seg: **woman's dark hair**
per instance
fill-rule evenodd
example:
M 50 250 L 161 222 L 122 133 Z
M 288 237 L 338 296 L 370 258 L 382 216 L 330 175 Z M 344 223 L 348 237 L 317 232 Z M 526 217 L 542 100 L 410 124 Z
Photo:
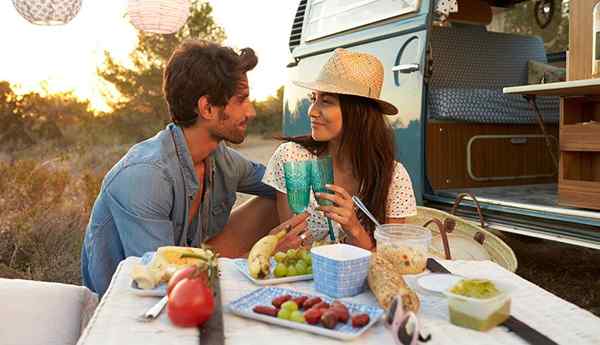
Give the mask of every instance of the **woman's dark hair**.
M 251 48 L 242 49 L 238 55 L 233 49 L 214 43 L 201 40 L 187 40 L 175 49 L 166 66 L 163 77 L 163 90 L 171 117 L 173 122 L 184 127 L 189 127 L 196 122 L 198 115 L 196 111 L 198 99 L 207 94 L 210 104 L 217 106 L 225 106 L 230 98 L 235 95 L 242 77 L 246 72 L 253 69 L 259 61 Z
M 342 117 L 342 135 L 338 154 L 351 162 L 353 176 L 357 179 L 359 187 L 359 196 L 380 223 L 385 224 L 387 200 L 394 170 L 394 149 L 393 134 L 376 102 L 362 97 L 338 94 Z M 311 136 L 284 138 L 284 139 L 298 143 L 314 154 L 318 156 L 326 152 L 328 143 L 315 141 Z M 361 212 L 356 213 L 364 228 L 372 234 L 375 225 Z

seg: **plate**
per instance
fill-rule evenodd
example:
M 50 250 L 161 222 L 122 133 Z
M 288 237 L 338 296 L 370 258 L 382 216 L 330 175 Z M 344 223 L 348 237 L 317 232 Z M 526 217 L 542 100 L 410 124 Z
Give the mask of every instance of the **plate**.
M 350 316 L 365 313 L 369 315 L 370 319 L 369 323 L 365 326 L 360 328 L 354 328 L 351 324 L 350 320 L 344 324 L 338 323 L 334 329 L 328 329 L 320 325 L 312 325 L 299 323 L 253 312 L 253 308 L 257 305 L 271 306 L 272 299 L 280 295 L 289 294 L 295 297 L 301 296 L 306 294 L 293 290 L 289 289 L 274 287 L 262 287 L 232 302 L 227 305 L 227 310 L 232 313 L 245 317 L 277 325 L 343 340 L 350 340 L 358 337 L 377 322 L 382 316 L 384 312 L 382 309 L 376 306 L 343 302 L 349 310 Z M 326 302 L 331 303 L 334 299 L 325 296 L 319 295 Z
M 437 273 L 433 273 L 420 277 L 417 281 L 419 286 L 423 289 L 427 291 L 441 294 L 445 291 L 453 286 L 458 282 L 463 279 L 463 277 L 451 274 Z
M 235 259 L 234 263 L 236 267 L 239 271 L 256 285 L 274 285 L 278 284 L 294 282 L 298 281 L 313 280 L 313 274 L 300 275 L 285 277 L 278 278 L 274 277 L 273 273 L 275 265 L 275 260 L 271 257 L 271 272 L 269 277 L 261 279 L 254 278 L 249 274 L 248 267 L 246 259 Z
M 140 296 L 144 296 L 161 297 L 166 295 L 167 288 L 167 284 L 163 283 L 159 284 L 159 285 L 152 289 L 143 289 L 139 288 L 136 282 L 132 278 L 129 288 L 130 292 L 131 291 L 135 294 Z M 146 252 L 140 259 L 140 264 L 144 265 L 148 265 L 151 261 L 154 256 L 155 252 Z

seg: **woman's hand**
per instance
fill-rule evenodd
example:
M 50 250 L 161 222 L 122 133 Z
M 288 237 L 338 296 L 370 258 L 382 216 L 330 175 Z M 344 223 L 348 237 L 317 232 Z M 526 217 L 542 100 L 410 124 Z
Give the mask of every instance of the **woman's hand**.
M 326 185 L 325 187 L 336 194 L 318 193 L 315 197 L 332 201 L 335 205 L 325 206 L 319 206 L 317 209 L 325 212 L 325 216 L 339 223 L 342 227 L 345 233 L 349 235 L 349 239 L 348 243 L 355 245 L 368 250 L 374 249 L 374 244 L 369 233 L 362 226 L 355 212 L 354 205 L 351 197 L 344 188 L 334 185 Z
M 312 238 L 308 229 L 307 223 L 308 213 L 306 212 L 294 216 L 270 231 L 270 234 L 275 234 L 286 228 L 290 228 L 284 238 L 279 241 L 276 248 L 275 252 L 286 251 L 289 249 L 303 247 L 308 247 L 312 242 Z
M 354 206 L 351 195 L 343 188 L 339 186 L 327 184 L 325 187 L 336 194 L 322 193 L 316 193 L 316 198 L 332 201 L 334 205 L 327 206 L 323 205 L 318 207 L 317 209 L 325 212 L 325 216 L 339 223 L 344 231 L 352 236 L 356 237 L 358 231 L 363 229 L 358 218 L 354 210 Z

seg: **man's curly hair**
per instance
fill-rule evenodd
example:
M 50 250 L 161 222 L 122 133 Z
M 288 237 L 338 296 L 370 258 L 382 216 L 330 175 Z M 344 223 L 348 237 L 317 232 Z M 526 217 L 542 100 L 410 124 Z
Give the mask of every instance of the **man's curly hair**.
M 198 99 L 202 96 L 208 96 L 209 103 L 216 106 L 225 106 L 231 97 L 235 95 L 242 77 L 246 72 L 251 70 L 257 65 L 258 59 L 251 48 L 246 48 L 237 53 L 232 49 L 215 43 L 202 40 L 185 40 L 172 54 L 166 66 L 163 77 L 163 90 L 172 120 L 176 124 L 184 127 L 188 127 L 196 123 L 198 115 L 196 111 Z

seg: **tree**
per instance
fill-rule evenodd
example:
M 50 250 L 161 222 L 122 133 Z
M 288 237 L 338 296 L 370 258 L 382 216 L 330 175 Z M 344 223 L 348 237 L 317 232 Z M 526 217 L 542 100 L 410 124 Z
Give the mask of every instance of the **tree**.
M 31 92 L 24 94 L 16 94 L 10 83 L 3 80 L 0 84 L 0 143 L 3 149 L 8 149 L 28 147 L 37 143 L 39 139 L 64 139 L 64 129 L 78 125 L 84 122 L 93 120 L 93 115 L 89 110 L 89 100 L 82 101 L 72 92 L 49 93 L 42 83 L 42 93 Z
M 118 93 L 116 99 L 106 95 L 109 104 L 113 109 L 116 122 L 122 121 L 121 130 L 134 135 L 138 140 L 140 135 L 150 135 L 168 122 L 168 110 L 162 95 L 162 73 L 168 59 L 173 50 L 184 40 L 188 38 L 204 39 L 221 43 L 225 38 L 225 34 L 222 28 L 215 23 L 212 17 L 212 8 L 209 3 L 199 0 L 193 0 L 190 9 L 191 14 L 186 23 L 176 34 L 166 35 L 156 34 L 139 31 L 138 36 L 138 45 L 130 55 L 131 62 L 133 67 L 129 68 L 120 64 L 105 50 L 104 65 L 97 69 L 97 74 L 107 83 L 111 85 Z
M 284 87 L 282 86 L 277 89 L 275 97 L 271 96 L 261 102 L 253 101 L 256 112 L 256 117 L 249 125 L 248 131 L 252 133 L 258 133 L 264 135 L 271 135 L 280 133 L 281 129 L 283 105 L 283 97 Z
M 7 148 L 30 146 L 35 142 L 31 134 L 27 129 L 26 119 L 23 112 L 21 103 L 22 98 L 15 93 L 9 82 L 5 81 L 0 81 L 0 146 Z

